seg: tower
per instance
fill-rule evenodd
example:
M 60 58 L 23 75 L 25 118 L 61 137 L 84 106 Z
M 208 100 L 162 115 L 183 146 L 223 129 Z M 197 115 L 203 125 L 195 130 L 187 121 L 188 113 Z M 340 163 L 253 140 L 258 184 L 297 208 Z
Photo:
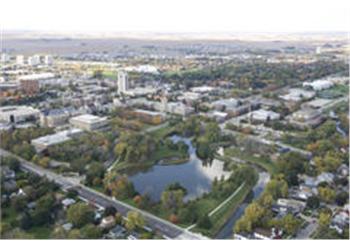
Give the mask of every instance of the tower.
M 128 76 L 126 72 L 124 71 L 118 71 L 118 79 L 117 83 L 118 89 L 118 94 L 120 94 L 125 92 L 129 89 L 129 85 Z

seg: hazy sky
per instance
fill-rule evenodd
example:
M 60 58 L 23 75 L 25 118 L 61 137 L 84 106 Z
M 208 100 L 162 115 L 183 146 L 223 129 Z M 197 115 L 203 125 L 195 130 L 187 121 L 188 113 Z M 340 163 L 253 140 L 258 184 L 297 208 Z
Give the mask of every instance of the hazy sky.
M 71 0 L 1 0 L 0 26 L 4 30 L 21 30 L 76 31 L 148 31 L 171 32 L 220 32 L 231 31 L 267 32 L 338 31 L 348 31 L 350 24 L 350 0 L 240 0 L 87 0 L 83 1 Z

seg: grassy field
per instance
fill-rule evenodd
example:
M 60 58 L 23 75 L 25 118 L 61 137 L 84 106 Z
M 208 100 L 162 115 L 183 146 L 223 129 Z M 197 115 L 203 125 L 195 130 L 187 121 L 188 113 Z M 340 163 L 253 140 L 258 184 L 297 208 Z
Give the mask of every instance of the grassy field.
M 225 224 L 230 217 L 236 210 L 238 207 L 244 200 L 251 191 L 253 187 L 245 183 L 243 187 L 223 206 L 213 214 L 210 217 L 212 223 L 212 227 L 208 230 L 202 229 L 203 228 L 194 227 L 192 230 L 196 232 L 199 232 L 210 237 L 215 237 L 215 236 Z M 205 211 L 201 211 L 207 213 L 211 211 L 216 207 L 222 203 L 215 200 L 202 199 L 199 203 L 203 206 L 199 206 L 205 208 Z
M 256 157 L 250 154 L 249 155 L 241 151 L 237 148 L 231 148 L 233 147 L 225 149 L 225 155 L 230 156 L 236 157 L 243 160 L 253 164 L 255 164 L 267 170 L 270 174 L 274 174 L 276 172 L 276 168 L 275 164 L 271 161 L 262 157 Z

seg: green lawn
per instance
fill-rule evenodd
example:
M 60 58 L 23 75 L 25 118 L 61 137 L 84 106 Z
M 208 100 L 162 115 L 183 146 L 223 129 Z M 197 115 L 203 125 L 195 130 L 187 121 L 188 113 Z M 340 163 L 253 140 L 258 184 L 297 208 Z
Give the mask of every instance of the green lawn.
M 270 174 L 274 174 L 276 172 L 276 168 L 275 164 L 271 161 L 262 157 L 256 157 L 250 154 L 249 155 L 244 152 L 241 151 L 237 148 L 231 148 L 233 147 L 225 149 L 225 155 L 230 156 L 236 157 L 240 159 L 244 160 L 250 163 L 252 163 L 258 165 L 263 168 L 267 170 Z

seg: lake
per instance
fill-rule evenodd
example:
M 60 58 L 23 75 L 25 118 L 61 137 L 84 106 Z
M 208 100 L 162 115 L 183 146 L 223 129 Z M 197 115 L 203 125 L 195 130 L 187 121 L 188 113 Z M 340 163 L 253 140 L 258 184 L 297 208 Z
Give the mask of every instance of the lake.
M 190 139 L 174 135 L 170 137 L 172 141 L 176 143 L 182 141 L 188 145 L 189 161 L 183 164 L 169 165 L 163 165 L 157 164 L 148 169 L 146 172 L 139 172 L 129 176 L 129 180 L 133 183 L 136 190 L 143 195 L 147 193 L 153 201 L 159 201 L 162 193 L 169 184 L 177 182 L 187 189 L 187 194 L 184 198 L 184 201 L 191 200 L 201 196 L 205 193 L 210 192 L 213 180 L 216 178 L 226 178 L 230 176 L 231 172 L 224 170 L 224 162 L 215 159 L 208 165 L 204 165 L 203 161 L 197 157 L 196 150 L 193 146 Z

